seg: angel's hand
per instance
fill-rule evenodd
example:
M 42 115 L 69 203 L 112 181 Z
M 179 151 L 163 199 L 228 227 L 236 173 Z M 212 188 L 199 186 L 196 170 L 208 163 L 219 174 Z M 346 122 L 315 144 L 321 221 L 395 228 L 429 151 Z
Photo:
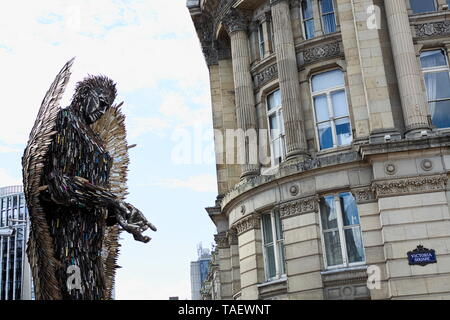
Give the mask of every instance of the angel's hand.
M 132 205 L 128 203 L 124 202 L 119 202 L 119 208 L 116 212 L 117 221 L 122 228 L 133 235 L 134 239 L 145 243 L 150 242 L 151 238 L 142 234 L 145 231 L 149 228 L 154 231 L 157 231 L 156 227 L 147 220 L 140 210 L 139 210 Z

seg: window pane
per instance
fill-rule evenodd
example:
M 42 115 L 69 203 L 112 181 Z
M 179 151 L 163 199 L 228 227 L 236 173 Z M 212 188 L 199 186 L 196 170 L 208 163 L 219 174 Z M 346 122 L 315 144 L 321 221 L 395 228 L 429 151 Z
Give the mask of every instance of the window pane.
M 338 227 L 337 221 L 337 217 L 335 205 L 334 196 L 329 196 L 320 199 L 320 209 L 321 215 L 322 229 L 324 230 L 333 229 Z
M 267 105 L 268 110 L 270 110 L 281 105 L 281 99 L 280 90 L 277 90 L 268 95 L 267 100 L 267 101 L 268 107 Z
M 264 240 L 264 244 L 268 244 L 273 242 L 272 230 L 271 223 L 271 219 L 270 214 L 267 214 L 262 216 L 263 232 Z
M 357 225 L 359 225 L 359 219 L 357 205 L 354 197 L 351 193 L 347 192 L 348 193 L 342 193 L 339 195 L 343 216 L 343 222 L 344 226 Z
M 356 227 L 349 229 L 345 230 L 345 234 L 347 250 L 348 259 L 349 263 L 360 262 L 364 261 L 364 251 L 361 234 L 360 227 Z
M 306 39 L 310 39 L 314 37 L 315 29 L 314 24 L 314 20 L 308 20 L 304 22 L 305 30 L 306 33 L 305 36 Z
M 321 6 L 322 14 L 329 13 L 333 12 L 334 11 L 333 6 L 333 0 L 321 0 Z
M 269 279 L 270 278 L 275 277 L 276 273 L 276 266 L 275 261 L 274 246 L 272 245 L 265 247 L 266 257 L 266 273 Z
M 331 126 L 330 122 L 328 122 L 324 123 L 318 124 L 318 129 L 319 139 L 320 149 L 322 150 L 324 149 L 333 148 L 333 138 Z
M 435 102 L 430 104 L 429 103 L 432 122 L 432 124 L 438 128 L 446 128 L 450 127 L 450 100 L 446 100 L 446 101 Z
M 342 146 L 351 144 L 352 140 L 352 134 L 350 129 L 350 125 L 349 118 L 342 118 L 344 119 L 339 119 L 335 121 L 336 129 L 337 140 L 337 144 L 338 146 Z
M 322 96 L 318 96 L 314 97 L 314 103 L 316 116 L 316 120 L 317 122 L 321 122 L 329 120 L 327 97 L 326 95 L 320 95 Z
M 444 52 L 441 50 L 435 50 L 431 51 L 428 51 L 422 52 L 420 56 L 421 64 L 422 68 L 428 68 L 442 66 L 447 66 L 447 63 Z
M 284 248 L 284 244 L 283 242 L 279 242 L 278 245 L 279 255 L 280 265 L 281 271 L 280 269 L 280 274 L 284 274 L 285 272 L 285 263 Z
M 276 162 L 275 164 L 277 164 L 282 161 L 283 148 L 282 139 L 281 137 L 272 141 L 273 155 Z
M 410 0 L 411 8 L 413 11 L 413 13 L 422 13 L 427 12 L 436 11 L 435 0 Z
M 430 101 L 442 99 L 450 98 L 450 75 L 448 71 L 444 71 L 446 72 L 441 72 L 425 73 L 424 77 L 427 89 L 428 96 L 428 100 Z
M 332 33 L 336 31 L 336 27 L 335 18 L 334 14 L 327 14 L 322 17 L 323 21 L 323 25 L 324 31 L 325 34 Z
M 341 91 L 336 91 L 332 93 L 331 94 L 331 98 L 333 107 L 334 117 L 339 117 L 348 116 L 348 108 L 346 94 L 345 95 L 345 90 L 339 90 Z
M 277 240 L 283 239 L 282 226 L 282 225 L 279 213 L 275 213 L 274 215 L 276 228 L 276 236 Z
M 343 263 L 339 233 L 338 231 L 332 231 L 324 233 L 324 237 L 326 253 L 327 261 L 328 266 L 340 265 Z
M 272 137 L 274 138 L 278 136 L 279 136 L 280 132 L 279 123 L 279 118 L 278 114 L 274 114 L 274 115 L 269 116 L 269 123 L 271 131 L 271 133 L 273 133 Z
M 302 3 L 302 7 L 303 19 L 308 19 L 313 18 L 313 12 L 312 1 L 310 0 L 303 0 Z
M 312 78 L 312 86 L 313 92 L 315 92 L 334 87 L 339 86 L 343 86 L 344 84 L 343 72 L 337 69 L 335 70 L 334 70 L 315 75 Z

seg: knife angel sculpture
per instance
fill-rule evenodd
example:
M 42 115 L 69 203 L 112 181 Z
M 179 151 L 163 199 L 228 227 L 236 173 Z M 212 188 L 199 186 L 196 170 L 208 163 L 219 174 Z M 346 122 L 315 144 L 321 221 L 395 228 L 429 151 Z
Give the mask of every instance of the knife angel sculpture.
M 102 76 L 90 76 L 77 84 L 70 106 L 63 109 L 59 105 L 70 76 L 70 69 L 73 63 L 73 58 L 60 71 L 43 100 L 22 159 L 24 191 L 30 215 L 31 225 L 27 253 L 34 281 L 36 298 L 41 300 L 62 299 L 90 300 L 95 299 L 111 299 L 119 247 L 118 238 L 122 229 L 132 234 L 137 241 L 147 242 L 151 239 L 142 233 L 149 228 L 156 231 L 139 210 L 124 200 L 127 194 L 128 145 L 126 139 L 125 118 L 120 109 L 121 104 L 113 105 L 116 95 L 115 84 L 109 78 Z

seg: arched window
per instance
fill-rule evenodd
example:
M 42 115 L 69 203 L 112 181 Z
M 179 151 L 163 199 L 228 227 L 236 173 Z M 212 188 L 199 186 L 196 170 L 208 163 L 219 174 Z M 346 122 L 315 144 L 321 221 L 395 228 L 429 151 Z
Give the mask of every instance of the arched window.
M 450 74 L 448 60 L 444 51 L 440 49 L 436 50 L 425 51 L 421 53 L 420 57 L 427 93 L 428 101 L 432 124 L 438 128 L 446 128 L 450 127 Z
M 313 76 L 311 82 L 311 88 L 314 110 L 316 128 L 320 150 L 351 144 L 352 140 L 352 136 L 344 78 L 343 71 L 336 69 L 335 70 L 324 72 Z
M 430 12 L 437 11 L 436 0 L 410 0 L 410 2 L 411 8 L 414 14 Z

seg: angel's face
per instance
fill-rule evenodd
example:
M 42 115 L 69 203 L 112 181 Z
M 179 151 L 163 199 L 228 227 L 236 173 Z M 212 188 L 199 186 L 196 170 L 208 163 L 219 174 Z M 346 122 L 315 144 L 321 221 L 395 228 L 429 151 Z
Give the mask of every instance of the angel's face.
M 101 118 L 102 116 L 108 109 L 113 104 L 115 97 L 115 93 L 112 89 L 107 86 L 100 86 L 90 90 L 84 102 L 84 108 L 83 113 L 85 119 L 88 124 L 92 124 Z

